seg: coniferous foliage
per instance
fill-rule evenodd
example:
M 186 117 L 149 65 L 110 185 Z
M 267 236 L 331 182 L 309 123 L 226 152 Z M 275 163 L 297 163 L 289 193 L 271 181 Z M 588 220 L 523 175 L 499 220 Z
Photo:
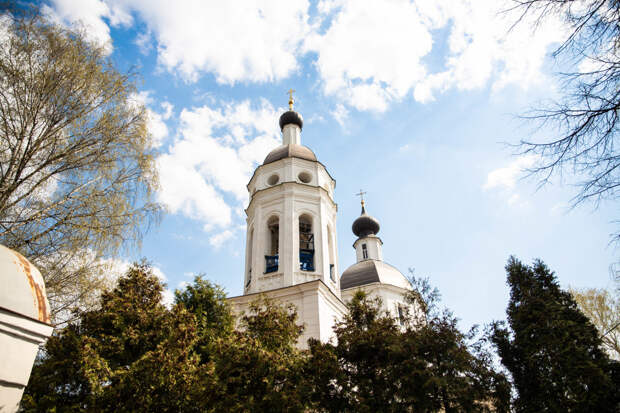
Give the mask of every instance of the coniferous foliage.
M 197 346 L 196 350 L 201 357 L 203 363 L 210 360 L 214 351 L 214 346 L 218 339 L 226 338 L 232 334 L 234 330 L 234 318 L 226 301 L 226 295 L 222 288 L 206 280 L 201 276 L 195 276 L 193 284 L 187 285 L 184 290 L 179 290 L 175 291 L 175 302 L 183 306 L 195 317 L 198 336 Z
M 252 304 L 249 313 L 242 317 L 238 332 L 233 329 L 233 318 L 222 289 L 199 277 L 184 290 L 176 292 L 176 303 L 170 310 L 161 303 L 163 286 L 146 263 L 133 266 L 118 282 L 117 288 L 102 295 L 99 309 L 83 312 L 72 322 L 49 339 L 42 354 L 35 363 L 21 406 L 23 412 L 55 411 L 60 412 L 98 411 L 103 412 L 131 411 L 136 412 L 280 411 L 306 411 L 301 372 L 303 355 L 295 346 L 301 331 L 294 309 L 281 307 L 266 299 Z
M 335 327 L 338 345 L 310 341 L 308 352 L 297 348 L 302 330 L 294 306 L 283 306 L 264 298 L 253 302 L 234 328 L 233 317 L 222 290 L 198 276 L 185 290 L 176 292 L 176 304 L 170 309 L 161 304 L 162 285 L 146 263 L 133 266 L 118 282 L 117 287 L 102 296 L 99 309 L 80 313 L 75 322 L 56 332 L 35 364 L 21 407 L 24 412 L 123 411 L 146 412 L 272 411 L 293 412 L 316 411 L 395 411 L 469 411 L 474 412 L 507 411 L 509 396 L 508 380 L 492 369 L 490 356 L 479 341 L 473 341 L 473 334 L 460 333 L 452 314 L 438 312 L 433 302 L 437 295 L 423 279 L 409 299 L 428 299 L 416 314 L 397 320 L 381 310 L 380 302 L 360 293 L 348 304 L 349 314 Z
M 458 330 L 455 318 L 448 312 L 431 314 L 432 304 L 423 306 L 430 316 L 423 321 L 411 317 L 402 325 L 388 314 L 381 311 L 380 301 L 371 299 L 359 291 L 347 306 L 350 313 L 335 327 L 337 344 L 321 343 L 315 340 L 310 341 L 310 357 L 307 364 L 306 376 L 311 382 L 313 402 L 316 410 L 338 412 L 346 411 L 367 412 L 400 412 L 404 411 L 425 412 L 445 411 L 450 412 L 462 411 L 475 412 L 508 411 L 510 396 L 509 383 L 502 374 L 493 370 L 490 356 L 480 342 L 468 345 L 474 334 L 464 334 Z
M 560 289 L 554 275 L 542 261 L 538 260 L 529 267 L 512 256 L 506 267 L 511 294 L 507 312 L 509 329 L 501 323 L 494 323 L 492 337 L 504 365 L 510 371 L 517 396 L 513 404 L 517 412 L 617 412 L 620 407 L 618 384 L 620 379 L 618 363 L 608 359 L 601 347 L 601 341 L 595 328 L 578 308 L 570 293 Z
M 48 340 L 42 356 L 36 362 L 20 408 L 24 411 L 55 411 L 59 412 L 90 411 L 191 411 L 195 408 L 191 395 L 198 393 L 200 383 L 195 378 L 203 375 L 199 359 L 192 351 L 197 340 L 195 317 L 181 306 L 175 306 L 170 312 L 161 302 L 162 285 L 146 263 L 133 266 L 124 277 L 120 278 L 117 287 L 101 296 L 101 309 L 86 312 L 80 315 L 78 321 L 70 324 Z
M 240 319 L 240 330 L 226 339 L 218 341 L 215 360 L 215 384 L 213 396 L 208 404 L 215 411 L 282 412 L 303 412 L 307 410 L 307 400 L 302 372 L 303 354 L 295 346 L 303 330 L 297 323 L 297 313 L 293 305 L 283 307 L 264 297 L 250 304 L 249 311 Z

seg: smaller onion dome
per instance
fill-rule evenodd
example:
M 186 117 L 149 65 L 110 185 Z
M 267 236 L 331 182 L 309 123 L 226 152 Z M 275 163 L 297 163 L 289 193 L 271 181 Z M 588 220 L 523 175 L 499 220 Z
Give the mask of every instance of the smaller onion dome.
M 282 131 L 286 125 L 290 124 L 294 124 L 298 125 L 302 130 L 303 126 L 303 120 L 302 116 L 297 111 L 290 110 L 283 113 L 279 120 L 279 124 Z
M 380 231 L 380 226 L 378 220 L 371 216 L 366 213 L 364 203 L 362 203 L 362 209 L 361 216 L 354 221 L 352 225 L 352 231 L 358 238 L 362 238 L 371 235 L 375 235 Z

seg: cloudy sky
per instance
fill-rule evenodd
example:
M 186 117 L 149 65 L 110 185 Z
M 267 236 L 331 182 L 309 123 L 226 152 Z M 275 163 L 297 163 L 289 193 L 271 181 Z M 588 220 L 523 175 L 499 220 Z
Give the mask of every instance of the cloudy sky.
M 145 256 L 157 266 L 170 289 L 181 287 L 199 272 L 223 286 L 231 296 L 241 294 L 244 267 L 246 184 L 255 168 L 280 141 L 278 116 L 286 109 L 288 88 L 296 89 L 296 108 L 305 118 L 302 143 L 311 148 L 337 181 L 339 263 L 342 271 L 355 261 L 351 223 L 360 214 L 359 200 L 354 194 L 361 189 L 367 191 L 367 211 L 380 220 L 385 260 L 405 272 L 412 267 L 441 290 L 443 302 L 461 318 L 463 327 L 503 318 L 508 296 L 504 266 L 511 253 L 527 262 L 541 257 L 556 273 L 563 286 L 604 287 L 610 284 L 608 266 L 617 259 L 618 251 L 608 246 L 617 209 L 612 206 L 569 208 L 575 180 L 569 173 L 538 190 L 536 179 L 525 179 L 522 170 L 537 163 L 537 158 L 516 155 L 512 145 L 522 139 L 548 140 L 553 130 L 540 130 L 518 118 L 525 110 L 560 94 L 559 65 L 549 56 L 566 31 L 559 22 L 549 20 L 535 31 L 526 23 L 508 31 L 516 16 L 502 11 L 508 7 L 499 0 L 377 0 L 209 2 L 199 0 L 49 0 L 44 7 L 46 14 L 63 25 L 82 25 L 94 42 L 103 42 L 120 70 L 140 72 L 138 99 L 148 105 L 151 131 L 157 146 L 161 188 L 157 196 L 169 211 L 160 226 L 147 234 L 142 251 L 130 260 Z

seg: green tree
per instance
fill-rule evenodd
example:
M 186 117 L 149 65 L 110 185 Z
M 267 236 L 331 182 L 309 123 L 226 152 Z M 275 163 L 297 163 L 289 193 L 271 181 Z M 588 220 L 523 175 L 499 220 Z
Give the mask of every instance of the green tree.
M 234 334 L 218 341 L 215 359 L 216 390 L 209 404 L 215 411 L 274 412 L 307 412 L 308 402 L 304 384 L 306 379 L 302 374 L 303 354 L 297 349 L 296 344 L 303 330 L 297 323 L 297 314 L 293 305 L 281 306 L 266 298 L 262 298 L 250 304 L 247 314 L 243 315 L 240 320 L 240 330 Z
M 348 313 L 335 329 L 338 344 L 322 343 L 315 340 L 310 341 L 310 355 L 305 375 L 311 381 L 312 401 L 317 409 L 322 411 L 389 412 L 415 411 L 424 412 L 444 411 L 448 412 L 465 411 L 475 412 L 508 411 L 509 399 L 509 386 L 504 376 L 493 370 L 490 356 L 480 343 L 467 344 L 474 334 L 461 334 L 456 325 L 456 319 L 448 312 L 430 315 L 433 303 L 423 306 L 428 317 L 423 321 L 416 317 L 408 320 L 403 326 L 388 314 L 381 311 L 380 300 L 372 300 L 360 290 L 347 305 Z M 414 297 L 418 299 L 426 295 L 423 291 L 415 291 Z
M 616 290 L 612 292 L 602 289 L 589 288 L 580 290 L 572 289 L 568 289 L 575 300 L 580 309 L 597 329 L 601 338 L 602 344 L 609 356 L 620 362 L 620 292 Z
M 525 265 L 512 256 L 506 267 L 510 296 L 507 312 L 509 329 L 502 323 L 494 323 L 492 339 L 497 348 L 503 364 L 510 371 L 517 395 L 514 405 L 517 412 L 618 412 L 620 395 L 618 388 L 619 364 L 608 359 L 601 347 L 601 341 L 595 328 L 578 308 L 576 302 L 569 293 L 560 289 L 554 275 L 542 261 L 536 260 L 532 266 Z
M 0 157 L 0 243 L 19 251 L 40 269 L 44 277 L 53 319 L 64 322 L 73 307 L 90 308 L 97 303 L 99 293 L 109 286 L 108 267 L 104 258 L 114 256 L 121 248 L 138 245 L 145 229 L 158 218 L 160 207 L 151 200 L 158 181 L 145 108 L 133 98 L 136 91 L 133 75 L 119 73 L 103 48 L 87 41 L 84 33 L 60 27 L 45 20 L 36 10 L 14 7 L 0 14 Z
M 200 275 L 194 278 L 193 284 L 188 285 L 182 290 L 175 290 L 175 302 L 180 305 L 184 306 L 196 319 L 198 331 L 198 351 L 204 363 L 209 360 L 213 351 L 213 346 L 217 340 L 228 336 L 232 334 L 234 330 L 234 318 L 229 305 L 226 301 L 226 295 L 222 288 L 206 280 Z
M 89 411 L 113 412 L 120 411 L 145 412 L 274 411 L 304 412 L 308 406 L 305 381 L 302 371 L 304 356 L 295 346 L 303 328 L 296 324 L 297 315 L 293 307 L 282 307 L 269 300 L 262 300 L 252 303 L 247 314 L 239 320 L 240 330 L 232 331 L 232 317 L 222 290 L 198 276 L 195 283 L 176 293 L 176 305 L 169 309 L 161 304 L 162 285 L 147 264 L 134 265 L 119 281 L 116 288 L 102 295 L 99 308 L 81 313 L 76 321 L 69 324 L 50 338 L 35 365 L 20 408 L 25 412 L 50 411 L 62 412 Z
M 116 288 L 102 295 L 99 309 L 82 313 L 77 323 L 71 323 L 48 340 L 42 355 L 36 362 L 22 401 L 22 411 L 111 411 L 203 411 L 194 402 L 203 391 L 202 386 L 207 383 L 211 366 L 199 364 L 200 359 L 194 351 L 198 338 L 195 317 L 182 306 L 176 306 L 170 311 L 161 304 L 162 285 L 147 264 L 135 265 L 120 279 Z

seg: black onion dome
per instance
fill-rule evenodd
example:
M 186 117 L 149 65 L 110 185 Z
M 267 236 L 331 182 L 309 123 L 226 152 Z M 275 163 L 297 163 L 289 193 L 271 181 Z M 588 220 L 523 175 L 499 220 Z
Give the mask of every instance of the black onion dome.
M 367 214 L 365 210 L 364 206 L 362 206 L 362 212 L 361 216 L 356 219 L 352 225 L 352 230 L 355 235 L 361 238 L 365 237 L 369 235 L 375 235 L 379 232 L 380 228 L 379 222 L 373 217 Z
M 289 110 L 281 115 L 279 120 L 279 124 L 282 131 L 285 126 L 289 124 L 294 124 L 298 125 L 302 130 L 303 126 L 303 120 L 302 115 L 292 110 Z

